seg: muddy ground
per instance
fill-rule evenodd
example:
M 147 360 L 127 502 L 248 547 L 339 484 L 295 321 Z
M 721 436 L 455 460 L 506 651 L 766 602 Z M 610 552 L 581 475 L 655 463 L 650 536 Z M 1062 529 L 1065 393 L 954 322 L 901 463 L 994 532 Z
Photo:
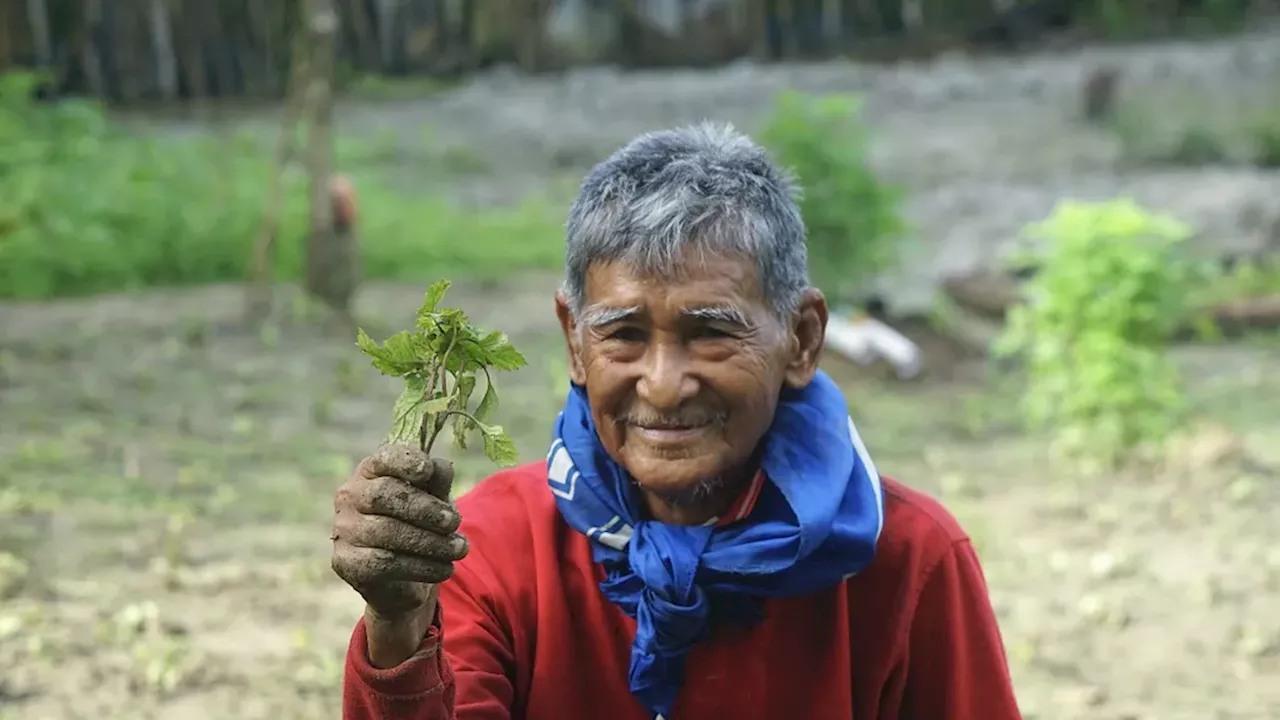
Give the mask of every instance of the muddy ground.
M 376 446 L 386 428 L 395 387 L 362 363 L 349 338 L 328 335 L 287 310 L 265 332 L 249 333 L 239 328 L 240 288 L 216 287 L 0 309 L 0 718 L 274 718 L 336 718 L 342 652 L 361 603 L 328 570 L 330 495 L 357 458 Z M 1199 421 L 1158 470 L 1088 478 L 1048 458 L 1043 443 L 1020 432 L 1013 412 L 1016 390 L 974 360 L 962 373 L 943 367 L 921 383 L 891 384 L 831 361 L 882 470 L 940 496 L 971 532 L 983 557 L 1026 717 L 1167 720 L 1280 718 L 1280 379 L 1280 350 L 1272 338 L 1250 342 L 1179 349 Z M 1003 251 L 1021 224 L 1041 217 L 1060 196 L 1132 193 L 1198 224 L 1213 247 L 1254 244 L 1280 193 L 1278 173 L 1227 166 L 1200 170 L 1130 166 L 1115 138 L 1081 126 L 1071 115 L 1074 83 L 1101 56 L 1134 68 L 1133 96 L 1160 108 L 1245 107 L 1278 77 L 1280 41 L 1171 46 L 1014 61 L 948 61 L 897 70 L 831 65 L 616 77 L 600 71 L 521 84 L 491 76 L 449 95 L 346 108 L 344 126 L 390 128 L 411 143 L 429 123 L 433 142 L 461 143 L 490 158 L 494 172 L 455 180 L 415 176 L 413 167 L 400 168 L 408 185 L 446 188 L 473 202 L 506 201 L 553 177 L 571 176 L 613 144 L 642 129 L 708 116 L 755 127 L 773 89 L 863 90 L 878 131 L 877 162 L 910 189 L 909 212 L 918 238 L 896 286 L 927 303 L 931 279 L 943 271 L 976 265 Z M 533 362 L 504 383 L 501 415 L 526 459 L 543 454 L 563 372 L 550 304 L 555 277 L 530 273 L 487 288 L 460 282 L 449 297 L 483 324 L 508 330 Z M 423 288 L 375 285 L 360 298 L 360 316 L 376 335 L 407 322 Z M 488 470 L 482 457 L 461 455 L 458 477 L 476 480 Z

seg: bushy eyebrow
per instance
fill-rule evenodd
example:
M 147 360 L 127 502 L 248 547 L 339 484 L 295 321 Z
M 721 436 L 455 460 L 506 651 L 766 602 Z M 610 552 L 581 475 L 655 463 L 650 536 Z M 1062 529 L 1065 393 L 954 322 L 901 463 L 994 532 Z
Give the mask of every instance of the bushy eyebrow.
M 707 321 L 733 325 L 740 327 L 751 327 L 753 324 L 741 309 L 732 305 L 717 305 L 691 308 L 682 313 L 683 315 Z
M 613 307 L 596 305 L 587 307 L 581 314 L 580 325 L 589 328 L 597 328 L 628 320 L 633 320 L 643 314 L 644 310 L 640 307 Z M 711 322 L 723 323 L 745 328 L 754 327 L 752 323 L 745 312 L 733 305 L 711 305 L 690 308 L 682 312 L 683 316 Z
M 637 317 L 643 312 L 641 307 L 614 307 L 594 305 L 584 309 L 579 320 L 581 326 L 591 328 L 597 328 Z

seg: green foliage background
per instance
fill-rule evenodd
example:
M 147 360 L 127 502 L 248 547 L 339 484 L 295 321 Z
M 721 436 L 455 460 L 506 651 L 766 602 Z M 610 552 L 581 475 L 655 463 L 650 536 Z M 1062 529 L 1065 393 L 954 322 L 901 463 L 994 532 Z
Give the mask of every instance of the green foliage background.
M 263 217 L 265 190 L 272 172 L 270 147 L 246 135 L 190 138 L 139 137 L 111 125 L 98 105 L 78 100 L 43 106 L 29 100 L 33 76 L 15 73 L 0 75 L 0 287 L 0 299 L 34 300 L 154 287 L 244 280 L 253 242 Z M 562 210 L 544 199 L 533 199 L 516 208 L 463 209 L 441 198 L 416 196 L 388 185 L 386 174 L 356 166 L 350 157 L 368 149 L 339 142 L 339 168 L 352 174 L 360 194 L 361 252 L 367 278 L 414 280 L 449 274 L 500 275 L 516 268 L 556 267 L 562 259 Z M 300 177 L 291 179 L 280 234 L 278 277 L 283 280 L 298 278 L 302 267 L 302 241 L 306 225 L 305 189 Z
M 34 75 L 12 73 L 0 76 L 0 208 L 0 299 L 36 300 L 165 286 L 243 281 L 252 244 L 263 220 L 265 191 L 272 172 L 270 147 L 247 134 L 174 138 L 142 137 L 112 124 L 98 104 L 73 100 L 47 106 L 29 100 Z M 893 261 L 904 226 L 898 210 L 901 192 L 880 180 L 866 162 L 867 136 L 856 98 L 834 96 L 815 99 L 790 92 L 782 96 L 762 138 L 780 162 L 796 172 L 804 189 L 802 209 L 809 231 L 814 282 L 838 299 L 853 293 Z M 387 174 L 361 165 L 370 147 L 340 137 L 338 167 L 354 177 L 360 196 L 360 250 L 367 279 L 420 281 L 448 275 L 498 277 L 517 269 L 558 267 L 562 260 L 562 204 L 536 197 L 514 208 L 465 209 L 441 197 L 417 197 L 388 183 Z M 299 278 L 306 221 L 304 178 L 289 175 L 276 270 L 280 281 Z
M 761 138 L 779 162 L 797 174 L 802 190 L 800 205 L 807 230 L 811 280 L 834 301 L 855 301 L 873 277 L 891 265 L 897 257 L 906 226 L 900 212 L 903 191 L 881 179 L 868 162 L 869 133 L 862 120 L 860 100 L 855 97 L 836 95 L 813 98 L 789 91 L 778 98 L 777 107 Z

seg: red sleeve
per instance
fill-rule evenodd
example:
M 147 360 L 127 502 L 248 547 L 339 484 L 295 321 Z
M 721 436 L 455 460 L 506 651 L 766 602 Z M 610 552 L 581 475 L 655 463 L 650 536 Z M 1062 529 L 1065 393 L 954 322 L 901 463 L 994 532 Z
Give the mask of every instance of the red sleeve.
M 954 544 L 928 574 L 922 586 L 909 632 L 908 663 L 902 720 L 1021 720 L 1010 678 L 1005 652 L 981 567 L 972 545 L 966 540 Z
M 496 605 L 475 574 L 463 570 L 467 563 L 461 563 L 454 577 L 440 586 L 440 612 L 417 654 L 399 666 L 380 670 L 370 664 L 363 620 L 357 623 L 346 657 L 342 718 L 348 720 L 510 720 L 514 691 L 507 671 L 513 664 L 510 637 L 492 609 Z
M 431 627 L 417 653 L 399 666 L 385 669 L 376 668 L 369 662 L 366 630 L 363 617 L 355 627 L 346 656 L 342 710 L 343 720 L 372 720 L 386 718 L 405 720 L 454 720 L 456 681 L 449 661 L 441 649 L 441 629 L 437 624 Z

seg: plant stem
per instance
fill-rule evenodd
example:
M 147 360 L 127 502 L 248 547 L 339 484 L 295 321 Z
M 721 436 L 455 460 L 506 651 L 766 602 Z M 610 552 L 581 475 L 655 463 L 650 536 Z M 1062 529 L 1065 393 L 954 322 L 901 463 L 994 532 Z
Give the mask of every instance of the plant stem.
M 481 423 L 472 415 L 462 410 L 447 410 L 437 415 L 436 429 L 427 440 L 423 450 L 429 455 L 432 447 L 438 435 L 443 428 L 445 419 L 452 415 L 459 415 L 468 419 L 478 427 Z
M 456 332 L 451 335 L 449 343 L 440 358 L 436 370 L 438 374 L 433 379 L 432 385 L 439 381 L 439 388 L 438 393 L 433 387 L 432 396 L 447 395 L 449 372 L 447 366 L 447 362 L 457 343 L 458 336 Z M 428 444 L 424 451 L 428 453 L 431 446 L 443 428 L 447 414 L 440 414 L 434 417 L 433 427 Z M 455 382 L 455 393 L 457 388 Z

